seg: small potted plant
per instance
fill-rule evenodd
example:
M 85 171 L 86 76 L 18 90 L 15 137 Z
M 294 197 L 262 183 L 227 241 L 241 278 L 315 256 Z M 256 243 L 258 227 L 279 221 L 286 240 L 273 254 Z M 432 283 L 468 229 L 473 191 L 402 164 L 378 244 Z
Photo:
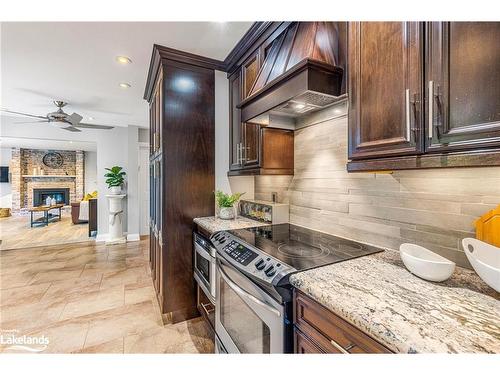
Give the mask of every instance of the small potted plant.
M 235 216 L 234 203 L 236 203 L 244 193 L 237 193 L 230 195 L 225 193 L 221 191 L 216 191 L 215 193 L 217 204 L 219 208 L 219 218 L 224 219 L 233 219 Z
M 124 182 L 124 177 L 127 173 L 121 170 L 124 168 L 118 166 L 114 166 L 111 168 L 104 168 L 109 172 L 104 175 L 106 178 L 106 182 L 110 190 L 110 194 L 117 195 L 121 193 L 121 188 Z

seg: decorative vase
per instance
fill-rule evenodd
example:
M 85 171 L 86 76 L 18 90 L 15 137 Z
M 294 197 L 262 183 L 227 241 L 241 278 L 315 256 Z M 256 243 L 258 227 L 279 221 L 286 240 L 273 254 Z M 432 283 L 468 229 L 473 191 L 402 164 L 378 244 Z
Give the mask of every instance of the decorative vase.
M 111 187 L 110 188 L 110 194 L 115 195 L 119 195 L 121 192 L 121 186 L 113 186 Z
M 220 207 L 219 212 L 219 218 L 226 220 L 233 219 L 234 219 L 235 216 L 234 211 L 234 207 Z

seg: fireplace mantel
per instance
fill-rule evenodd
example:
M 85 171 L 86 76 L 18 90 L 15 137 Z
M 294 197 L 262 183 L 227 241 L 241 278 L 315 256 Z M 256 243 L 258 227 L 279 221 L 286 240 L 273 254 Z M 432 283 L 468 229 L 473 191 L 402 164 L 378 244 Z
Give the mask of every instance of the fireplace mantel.
M 66 178 L 73 179 L 77 177 L 74 175 L 22 175 L 23 178 L 59 178 L 57 179 Z

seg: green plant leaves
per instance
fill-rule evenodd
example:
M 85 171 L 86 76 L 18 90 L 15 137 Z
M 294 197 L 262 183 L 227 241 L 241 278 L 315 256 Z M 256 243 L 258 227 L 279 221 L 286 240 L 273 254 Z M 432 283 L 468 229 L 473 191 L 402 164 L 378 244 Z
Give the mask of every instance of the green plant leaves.
M 216 200 L 219 207 L 233 207 L 234 203 L 237 202 L 244 193 L 237 193 L 230 195 L 218 190 L 215 193 Z
M 122 170 L 123 168 L 119 166 L 114 166 L 110 168 L 104 168 L 109 172 L 103 175 L 106 177 L 106 181 L 105 181 L 109 188 L 110 187 L 121 186 L 124 182 L 124 177 L 127 173 Z

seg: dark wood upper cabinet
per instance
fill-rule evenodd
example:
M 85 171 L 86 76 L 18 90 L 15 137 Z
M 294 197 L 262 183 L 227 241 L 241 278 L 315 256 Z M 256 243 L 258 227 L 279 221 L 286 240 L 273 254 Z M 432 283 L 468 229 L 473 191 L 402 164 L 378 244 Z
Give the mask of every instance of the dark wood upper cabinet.
M 259 165 L 260 161 L 260 130 L 261 128 L 259 124 L 245 123 L 243 125 L 243 147 L 242 154 L 243 158 L 242 163 L 245 168 L 252 168 Z
M 427 24 L 427 50 L 426 73 L 427 106 L 426 119 L 427 129 L 426 146 L 427 152 L 441 152 L 458 151 L 500 146 L 500 22 L 433 22 Z
M 422 91 L 422 57 L 421 24 L 417 22 L 350 22 L 348 28 L 348 45 L 349 55 L 348 59 L 349 75 L 348 83 L 349 99 L 349 159 L 359 159 L 398 155 L 413 155 L 422 152 Z
M 281 129 L 262 128 L 259 124 L 241 122 L 241 111 L 238 107 L 242 100 L 249 96 L 254 88 L 265 56 L 283 33 L 282 29 L 280 33 L 274 33 L 258 46 L 252 46 L 254 52 L 249 55 L 238 70 L 229 76 L 230 137 L 230 156 L 229 175 L 285 174 L 293 174 L 293 131 Z
M 242 95 L 243 93 L 242 100 L 249 96 L 254 83 L 257 77 L 257 75 L 261 66 L 261 56 L 259 48 L 243 65 L 241 70 L 242 78 Z
M 500 38 L 500 22 L 466 22 L 384 23 L 348 23 L 349 156 L 348 171 L 363 171 L 500 165 L 500 50 L 497 43 Z M 425 28 L 425 40 L 421 37 Z
M 237 106 L 241 100 L 241 76 L 238 71 L 229 77 L 229 112 L 230 117 L 229 121 L 230 127 L 229 132 L 230 130 L 230 170 L 236 170 L 241 168 L 242 150 L 243 145 L 242 143 L 243 129 L 241 121 L 241 110 Z

